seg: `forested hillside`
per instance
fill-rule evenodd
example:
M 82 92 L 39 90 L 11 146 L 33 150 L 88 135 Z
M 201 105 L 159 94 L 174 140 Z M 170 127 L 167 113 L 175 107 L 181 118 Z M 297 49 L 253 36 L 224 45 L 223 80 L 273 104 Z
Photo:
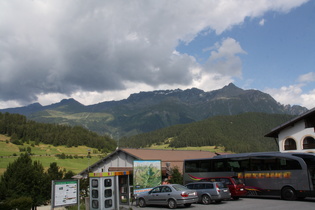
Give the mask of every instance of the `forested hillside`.
M 127 138 L 122 138 L 120 141 L 120 146 L 125 147 L 140 148 L 147 147 L 153 144 L 160 144 L 169 143 L 169 147 L 204 146 L 224 146 L 226 151 L 230 151 L 238 153 L 245 152 L 273 151 L 277 151 L 278 147 L 274 140 L 275 139 L 263 137 L 272 129 L 294 117 L 291 115 L 269 114 L 261 113 L 246 113 L 244 114 L 229 116 L 217 116 L 198 122 L 182 125 L 177 125 L 162 129 L 147 133 L 141 134 Z
M 118 139 L 124 136 L 129 137 L 137 134 L 149 132 L 175 125 L 182 124 L 186 124 L 206 119 L 210 117 L 228 115 L 228 116 L 251 112 L 256 112 L 272 114 L 280 114 L 299 115 L 307 111 L 306 107 L 286 105 L 282 105 L 270 96 L 270 95 L 257 90 L 244 90 L 231 83 L 221 89 L 206 92 L 202 90 L 195 88 L 183 90 L 178 89 L 172 90 L 159 90 L 132 94 L 126 99 L 118 101 L 109 101 L 86 106 L 73 99 L 65 99 L 55 104 L 44 106 L 37 103 L 24 107 L 4 109 L 0 111 L 25 115 L 28 119 L 43 123 L 51 123 L 75 126 L 78 125 L 100 134 L 106 134 L 116 139 Z
M 33 121 L 27 120 L 25 116 L 17 114 L 1 113 L 0 111 L 0 134 L 11 136 L 11 142 L 17 144 L 21 144 L 24 142 L 34 141 L 36 144 L 40 143 L 51 144 L 55 146 L 64 145 L 68 146 L 68 147 L 84 145 L 89 147 L 96 148 L 105 152 L 109 152 L 113 151 L 116 147 L 116 142 L 108 136 L 101 136 L 80 126 L 74 126 L 74 127 L 63 125 L 50 124 L 40 123 Z

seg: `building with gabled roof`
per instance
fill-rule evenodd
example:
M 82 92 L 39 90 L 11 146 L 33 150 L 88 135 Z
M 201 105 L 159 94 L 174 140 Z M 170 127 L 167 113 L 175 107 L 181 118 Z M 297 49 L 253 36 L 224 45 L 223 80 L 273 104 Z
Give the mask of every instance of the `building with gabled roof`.
M 280 152 L 303 152 L 314 153 L 315 151 L 315 108 L 314 108 L 298 116 L 279 126 L 273 129 L 264 136 L 267 137 L 273 137 L 278 144 Z
M 133 160 L 161 160 L 162 168 L 162 172 L 164 176 L 167 176 L 167 171 L 174 167 L 178 167 L 179 171 L 182 172 L 183 168 L 183 163 L 185 159 L 210 158 L 216 156 L 216 154 L 208 151 L 194 150 L 177 150 L 147 149 L 136 149 L 124 148 L 120 148 L 93 164 L 78 174 L 78 176 L 86 178 L 89 172 L 94 173 L 98 173 L 116 171 L 133 171 Z

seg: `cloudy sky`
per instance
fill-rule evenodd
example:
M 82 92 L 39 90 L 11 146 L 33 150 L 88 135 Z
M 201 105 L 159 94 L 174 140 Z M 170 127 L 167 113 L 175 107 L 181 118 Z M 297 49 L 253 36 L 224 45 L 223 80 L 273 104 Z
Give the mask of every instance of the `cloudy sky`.
M 301 0 L 202 0 L 196 1 L 184 0 L 61 0 L 0 0 L 0 108 L 23 106 L 36 102 L 46 105 L 68 98 L 73 98 L 85 105 L 106 101 L 123 99 L 134 93 L 145 91 L 196 87 L 205 91 L 219 89 L 231 82 L 242 89 L 256 89 L 270 94 L 282 104 L 296 104 L 311 108 L 315 107 L 315 1 Z

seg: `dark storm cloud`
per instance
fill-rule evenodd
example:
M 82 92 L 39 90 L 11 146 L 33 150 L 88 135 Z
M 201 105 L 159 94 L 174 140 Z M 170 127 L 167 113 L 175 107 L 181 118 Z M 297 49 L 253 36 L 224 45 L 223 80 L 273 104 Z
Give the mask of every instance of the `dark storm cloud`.
M 161 85 L 188 85 L 201 76 L 218 70 L 210 67 L 201 67 L 192 56 L 178 53 L 175 50 L 179 40 L 188 43 L 203 29 L 210 28 L 219 33 L 230 27 L 243 21 L 245 17 L 254 14 L 260 14 L 273 7 L 263 6 L 262 2 L 255 3 L 256 8 L 243 7 L 243 12 L 239 14 L 231 13 L 238 5 L 233 4 L 229 7 L 217 2 L 203 1 L 197 4 L 186 1 L 100 1 L 46 0 L 22 1 L 13 0 L 9 1 L 0 1 L 0 69 L 1 73 L 0 84 L 0 95 L 1 101 L 15 100 L 25 102 L 36 101 L 38 94 L 58 93 L 70 95 L 78 91 L 94 91 L 99 92 L 111 90 L 125 90 L 128 82 L 135 84 L 139 83 L 154 87 Z M 280 8 L 287 3 L 277 3 L 275 7 Z M 225 72 L 229 72 L 228 59 Z M 226 19 L 228 13 L 235 16 Z M 295 6 L 289 4 L 288 8 Z M 200 71 L 194 72 L 196 68 Z M 203 68 L 208 68 L 205 72 Z

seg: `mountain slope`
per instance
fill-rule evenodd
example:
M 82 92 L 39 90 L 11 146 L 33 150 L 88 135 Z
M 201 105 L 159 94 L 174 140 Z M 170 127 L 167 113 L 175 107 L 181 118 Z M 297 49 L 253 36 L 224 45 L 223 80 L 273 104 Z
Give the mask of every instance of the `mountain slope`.
M 275 141 L 271 138 L 264 137 L 265 134 L 275 127 L 293 118 L 294 117 L 291 115 L 258 113 L 242 113 L 244 114 L 229 116 L 216 116 L 194 123 L 183 125 L 176 125 L 158 130 L 133 136 L 128 138 L 122 138 L 119 143 L 120 147 L 142 148 L 149 147 L 152 145 L 169 144 L 169 147 L 189 147 L 212 146 L 223 146 L 226 151 L 230 151 L 238 153 L 247 152 L 278 151 L 278 147 Z
M 223 115 L 234 115 L 249 112 L 257 112 L 277 114 L 285 114 L 298 115 L 306 111 L 306 108 L 298 106 L 284 106 L 280 104 L 267 94 L 257 90 L 244 90 L 231 83 L 221 89 L 208 92 L 195 88 L 184 90 L 161 90 L 132 94 L 126 99 L 118 101 L 112 101 L 86 106 L 83 105 L 73 99 L 62 100 L 61 102 L 47 106 L 42 106 L 39 104 L 34 104 L 24 107 L 0 110 L 0 112 L 6 112 L 24 114 L 29 119 L 41 122 L 74 125 L 81 125 L 90 130 L 103 134 L 108 134 L 115 138 L 119 138 L 123 136 L 130 136 L 141 133 L 153 131 L 162 128 L 178 124 L 183 124 L 195 122 L 206 119 L 213 116 Z

